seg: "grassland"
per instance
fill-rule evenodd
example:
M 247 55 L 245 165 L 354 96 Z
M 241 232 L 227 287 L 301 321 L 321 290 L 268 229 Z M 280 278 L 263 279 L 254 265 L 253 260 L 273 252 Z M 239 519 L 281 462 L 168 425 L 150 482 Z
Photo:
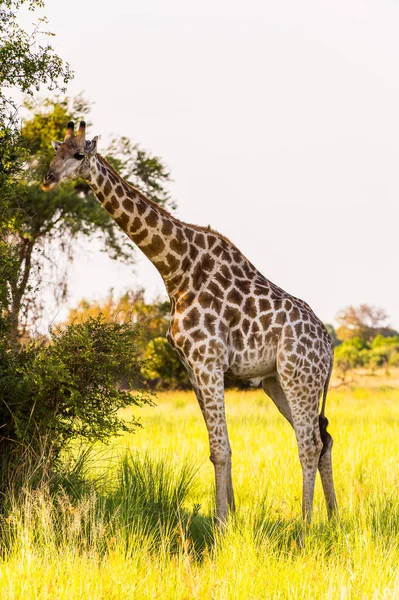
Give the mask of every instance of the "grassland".
M 78 464 L 86 477 L 92 478 L 92 484 L 82 485 L 75 469 L 64 482 L 64 489 L 40 486 L 8 501 L 8 510 L 1 524 L 0 598 L 5 599 L 173 599 L 247 599 L 270 598 L 320 599 L 398 598 L 399 592 L 399 377 L 376 377 L 362 378 L 355 384 L 330 390 L 327 412 L 333 437 L 336 487 L 340 508 L 340 522 L 328 524 L 319 480 L 316 489 L 314 522 L 301 549 L 296 542 L 300 525 L 300 469 L 293 432 L 262 391 L 228 391 L 226 401 L 233 455 L 234 480 L 238 510 L 222 538 L 212 530 L 213 494 L 213 469 L 210 462 L 205 427 L 193 393 L 178 392 L 159 394 L 157 408 L 144 408 L 140 413 L 144 427 L 135 434 L 116 438 L 110 448 L 97 447 Z

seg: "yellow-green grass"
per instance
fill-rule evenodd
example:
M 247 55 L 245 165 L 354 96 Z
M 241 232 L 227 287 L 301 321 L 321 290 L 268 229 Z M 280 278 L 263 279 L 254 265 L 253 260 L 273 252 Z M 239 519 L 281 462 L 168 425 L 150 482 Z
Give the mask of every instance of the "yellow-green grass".
M 97 458 L 91 462 L 92 477 L 103 474 L 102 486 L 72 503 L 66 493 L 58 492 L 56 498 L 44 487 L 24 497 L 11 506 L 2 523 L 3 553 L 0 565 L 0 597 L 6 599 L 72 599 L 177 598 L 193 599 L 308 598 L 399 598 L 399 379 L 393 374 L 390 378 L 372 377 L 358 379 L 357 385 L 332 389 L 328 396 L 327 412 L 334 441 L 333 455 L 336 487 L 341 520 L 328 524 L 319 480 L 316 487 L 314 523 L 306 535 L 303 547 L 299 547 L 301 473 L 294 436 L 290 427 L 261 390 L 226 392 L 226 403 L 233 457 L 233 473 L 238 513 L 231 520 L 223 537 L 209 533 L 213 505 L 213 468 L 210 462 L 205 425 L 193 393 L 179 391 L 159 394 L 156 407 L 138 410 L 144 427 L 135 434 L 116 438 L 108 450 L 96 447 Z M 193 465 L 197 470 L 196 482 L 190 483 L 181 512 L 172 521 L 173 530 L 162 526 L 157 536 L 154 527 L 146 529 L 140 520 L 131 528 L 129 519 L 119 519 L 130 499 L 116 496 L 109 502 L 120 459 L 128 450 L 145 457 L 143 466 L 162 464 L 172 470 L 162 473 L 166 479 L 178 478 L 183 464 Z M 114 518 L 106 519 L 111 506 Z

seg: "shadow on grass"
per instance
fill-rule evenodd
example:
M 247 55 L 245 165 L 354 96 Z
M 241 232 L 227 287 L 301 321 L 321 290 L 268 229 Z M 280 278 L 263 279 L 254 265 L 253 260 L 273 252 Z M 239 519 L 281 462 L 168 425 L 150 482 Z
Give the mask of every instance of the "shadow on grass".
M 0 517 L 0 550 L 3 555 L 17 548 L 26 535 L 39 547 L 49 546 L 82 550 L 91 550 L 102 555 L 115 548 L 127 557 L 145 547 L 150 551 L 158 552 L 161 548 L 165 553 L 189 552 L 195 557 L 199 557 L 213 544 L 213 522 L 212 517 L 200 514 L 200 505 L 194 505 L 191 511 L 187 509 L 189 497 L 197 486 L 197 469 L 185 462 L 176 468 L 168 456 L 156 458 L 147 454 L 143 455 L 128 453 L 98 476 L 94 476 L 99 454 L 86 449 L 65 464 L 62 470 L 42 478 L 38 477 L 38 470 L 34 469 L 34 477 L 27 471 L 23 485 L 11 486 L 3 501 L 3 513 Z
M 269 502 L 266 495 L 247 507 L 243 506 L 231 517 L 224 533 L 217 532 L 212 514 L 203 514 L 198 504 L 189 509 L 190 498 L 194 498 L 198 481 L 196 468 L 184 461 L 177 468 L 169 456 L 155 457 L 148 454 L 128 453 L 96 477 L 96 465 L 99 461 L 98 453 L 85 450 L 64 466 L 63 470 L 51 479 L 30 481 L 18 491 L 12 490 L 5 504 L 7 508 L 0 522 L 1 536 L 0 545 L 3 555 L 20 546 L 24 539 L 31 539 L 38 548 L 51 545 L 53 548 L 95 552 L 103 556 L 114 549 L 126 556 L 133 556 L 143 548 L 150 553 L 170 555 L 181 553 L 189 554 L 192 559 L 200 561 L 221 546 L 217 542 L 239 535 L 242 541 L 260 547 L 265 545 L 277 555 L 287 555 L 300 550 L 303 529 L 301 518 L 280 518 Z M 301 546 L 321 542 L 325 553 L 334 547 L 338 533 L 329 523 L 323 523 L 312 527 Z M 377 534 L 383 528 L 392 533 L 387 505 L 387 516 L 374 525 Z

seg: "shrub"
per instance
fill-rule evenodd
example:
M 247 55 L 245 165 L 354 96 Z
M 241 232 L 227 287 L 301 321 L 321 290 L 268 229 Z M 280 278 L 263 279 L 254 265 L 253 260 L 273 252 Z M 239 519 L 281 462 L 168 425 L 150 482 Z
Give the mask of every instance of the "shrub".
M 77 437 L 82 437 L 88 440 L 105 440 L 121 431 L 133 430 L 140 424 L 133 416 L 129 423 L 120 417 L 119 410 L 132 405 L 152 404 L 151 393 L 141 390 L 134 392 L 128 391 L 140 380 L 143 363 L 137 357 L 136 345 L 140 330 L 131 324 L 107 323 L 100 316 L 53 331 L 50 345 L 38 347 L 32 344 L 18 352 L 11 352 L 0 344 L 0 390 L 3 400 L 0 409 L 0 417 L 3 424 L 1 431 L 0 445 L 3 456 L 6 449 L 43 448 L 43 439 L 51 450 L 52 457 L 56 458 L 69 441 Z

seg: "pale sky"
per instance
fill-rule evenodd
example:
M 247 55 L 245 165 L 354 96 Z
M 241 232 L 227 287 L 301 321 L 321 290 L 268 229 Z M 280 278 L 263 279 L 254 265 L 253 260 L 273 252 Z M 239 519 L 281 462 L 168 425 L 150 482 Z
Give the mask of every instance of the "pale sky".
M 70 97 L 82 91 L 95 104 L 89 119 L 94 123 L 87 136 L 101 135 L 105 145 L 111 133 L 128 136 L 164 160 L 170 168 L 174 182 L 171 186 L 181 220 L 214 227 L 232 240 L 267 278 L 309 303 L 322 320 L 331 322 L 341 307 L 366 302 L 387 308 L 392 326 L 399 328 L 399 255 L 399 4 L 392 1 L 329 0 L 248 1 L 206 0 L 200 2 L 147 0 L 79 1 L 46 0 L 45 13 L 56 36 L 52 41 L 56 52 L 74 68 L 75 78 L 67 87 Z M 71 272 L 69 305 L 73 305 L 82 297 L 100 299 L 112 286 L 117 291 L 144 286 L 150 298 L 165 291 L 161 278 L 146 258 L 141 257 L 136 268 L 119 266 L 91 246 L 80 252 Z

